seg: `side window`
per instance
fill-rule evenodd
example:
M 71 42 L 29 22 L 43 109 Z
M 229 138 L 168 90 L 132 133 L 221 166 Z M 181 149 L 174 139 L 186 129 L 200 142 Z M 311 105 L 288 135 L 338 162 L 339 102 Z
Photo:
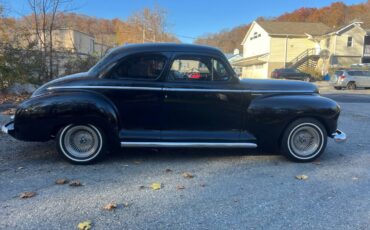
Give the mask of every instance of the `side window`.
M 221 62 L 216 59 L 205 57 L 181 57 L 183 58 L 178 58 L 173 61 L 168 77 L 168 81 L 225 81 L 229 79 L 229 75 L 225 67 Z
M 370 77 L 370 71 L 363 71 L 363 76 L 365 76 Z
M 165 56 L 153 54 L 147 54 L 145 55 L 138 55 L 130 56 L 124 59 L 115 67 L 113 69 L 110 75 L 111 78 L 118 79 L 128 79 L 149 80 L 153 80 L 158 78 L 162 72 L 164 68 L 166 60 Z
M 211 78 L 215 81 L 225 81 L 229 80 L 229 76 L 230 77 L 223 63 L 222 63 L 216 59 L 211 59 L 212 61 L 214 73 L 213 71 L 213 78 Z

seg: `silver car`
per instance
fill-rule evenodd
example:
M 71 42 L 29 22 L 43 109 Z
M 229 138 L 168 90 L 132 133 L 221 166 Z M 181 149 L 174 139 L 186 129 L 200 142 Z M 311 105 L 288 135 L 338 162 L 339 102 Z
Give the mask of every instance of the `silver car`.
M 366 88 L 370 87 L 370 71 L 356 70 L 337 70 L 335 73 L 334 78 L 332 79 L 334 82 L 334 88 L 336 89 L 340 89 L 345 88 L 353 90 L 359 87 Z

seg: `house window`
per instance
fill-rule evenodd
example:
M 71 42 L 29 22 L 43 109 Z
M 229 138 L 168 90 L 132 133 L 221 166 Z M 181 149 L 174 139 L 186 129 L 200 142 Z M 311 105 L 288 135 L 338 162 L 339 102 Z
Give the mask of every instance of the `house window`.
M 349 36 L 347 40 L 347 47 L 352 47 L 353 45 L 353 38 Z
M 326 40 L 326 47 L 329 48 L 330 48 L 330 38 L 329 36 Z

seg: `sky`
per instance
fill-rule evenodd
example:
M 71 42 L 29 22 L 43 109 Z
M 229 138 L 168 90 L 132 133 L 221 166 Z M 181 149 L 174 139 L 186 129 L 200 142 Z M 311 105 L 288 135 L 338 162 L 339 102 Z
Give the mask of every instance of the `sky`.
M 132 0 L 74 0 L 74 12 L 96 17 L 110 19 L 116 18 L 125 19 L 134 12 L 147 7 L 151 8 L 157 5 L 167 10 L 168 16 L 168 30 L 184 42 L 191 43 L 197 37 L 209 33 L 214 33 L 240 25 L 249 23 L 258 17 L 271 17 L 278 16 L 286 12 L 290 12 L 301 7 L 321 7 L 329 5 L 336 1 L 328 0 L 255 0 L 251 1 L 241 0 L 230 0 L 222 1 L 212 0 L 208 1 L 204 0 Z M 15 16 L 25 15 L 29 12 L 27 8 L 27 0 L 0 0 L 4 4 L 8 10 L 8 15 Z M 344 0 L 347 5 L 365 2 L 365 0 Z

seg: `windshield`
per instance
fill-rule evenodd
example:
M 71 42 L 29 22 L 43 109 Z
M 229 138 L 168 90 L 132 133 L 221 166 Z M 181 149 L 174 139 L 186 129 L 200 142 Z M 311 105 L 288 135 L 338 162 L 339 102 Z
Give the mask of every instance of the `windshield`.
M 99 60 L 93 67 L 91 67 L 89 71 L 88 70 L 89 75 L 98 75 L 101 71 L 108 63 L 108 62 L 111 58 L 109 57 L 113 55 L 110 55 L 113 53 L 111 49 L 110 51 L 107 52 L 104 57 Z

